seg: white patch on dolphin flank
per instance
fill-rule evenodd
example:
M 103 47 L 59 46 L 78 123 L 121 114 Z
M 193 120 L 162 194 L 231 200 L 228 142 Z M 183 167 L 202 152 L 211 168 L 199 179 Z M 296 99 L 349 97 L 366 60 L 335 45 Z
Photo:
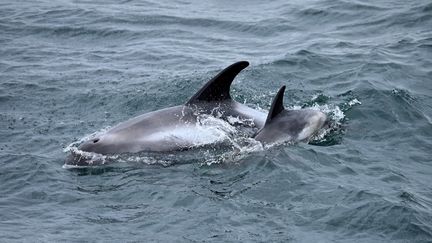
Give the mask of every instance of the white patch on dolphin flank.
M 168 127 L 162 131 L 159 131 L 146 136 L 143 140 L 156 142 L 173 140 L 179 143 L 189 143 L 191 147 L 203 146 L 210 144 L 216 144 L 228 140 L 230 136 L 235 133 L 236 129 L 228 123 L 221 119 L 212 116 L 206 115 L 202 115 L 197 118 L 198 120 L 196 124 L 191 124 L 183 125 L 172 127 Z

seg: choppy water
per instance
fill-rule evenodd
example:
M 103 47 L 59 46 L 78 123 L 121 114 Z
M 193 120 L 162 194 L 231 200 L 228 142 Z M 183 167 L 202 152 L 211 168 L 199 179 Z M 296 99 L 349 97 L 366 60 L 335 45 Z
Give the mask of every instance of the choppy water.
M 240 242 L 432 242 L 432 3 L 426 0 L 412 1 L 238 1 L 6 1 L 0 4 L 0 242 L 61 242 L 126 242 Z M 139 114 L 183 103 L 207 80 L 221 69 L 237 60 L 248 60 L 252 64 L 235 80 L 233 93 L 236 99 L 253 107 L 268 109 L 272 97 L 281 85 L 287 84 L 286 105 L 313 107 L 324 110 L 340 123 L 327 137 L 309 144 L 284 145 L 249 153 L 241 157 L 208 164 L 201 151 L 180 157 L 183 163 L 163 164 L 158 156 L 151 160 L 128 160 L 103 167 L 71 170 L 63 168 L 66 147 L 85 136 Z

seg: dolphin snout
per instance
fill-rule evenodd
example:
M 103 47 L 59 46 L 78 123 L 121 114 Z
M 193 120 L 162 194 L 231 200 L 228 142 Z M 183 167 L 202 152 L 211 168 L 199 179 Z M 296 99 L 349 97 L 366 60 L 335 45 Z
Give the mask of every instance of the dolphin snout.
M 297 139 L 300 141 L 304 141 L 309 139 L 321 129 L 324 125 L 327 118 L 326 114 L 320 111 L 312 111 L 307 118 L 308 120 L 306 126 L 302 129 L 298 135 Z
M 71 151 L 71 152 L 66 158 L 65 163 L 66 165 L 81 166 L 95 165 L 104 164 L 104 161 L 102 157 L 96 155 L 97 153 L 98 155 L 100 150 L 101 152 L 101 145 L 100 138 L 94 138 L 83 143 L 79 146 L 78 147 L 78 151 Z

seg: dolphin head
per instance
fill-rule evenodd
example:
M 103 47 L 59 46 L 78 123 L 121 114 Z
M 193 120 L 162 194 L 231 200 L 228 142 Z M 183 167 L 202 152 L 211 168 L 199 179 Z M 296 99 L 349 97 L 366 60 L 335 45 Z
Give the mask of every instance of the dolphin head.
M 131 151 L 134 147 L 132 138 L 128 139 L 127 134 L 123 134 L 118 132 L 111 132 L 109 131 L 105 133 L 86 141 L 79 146 L 78 149 L 85 152 L 89 152 L 106 155 L 106 154 L 110 154 L 127 152 Z
M 327 121 L 327 115 L 320 111 L 313 110 L 307 109 L 309 110 L 302 110 L 301 113 L 303 113 L 304 121 L 304 126 L 302 130 L 298 133 L 297 138 L 298 141 L 306 141 L 308 140 L 314 135 L 322 128 L 323 128 Z
M 114 139 L 118 136 L 113 136 L 109 134 L 105 134 L 100 136 L 93 138 L 84 142 L 78 146 L 77 150 L 72 150 L 70 154 L 66 158 L 65 164 L 70 165 L 77 166 L 100 165 L 105 164 L 105 159 L 104 155 L 116 153 L 123 153 L 127 145 L 125 142 L 120 139 Z
M 76 149 L 71 150 L 69 155 L 67 156 L 65 161 L 65 165 L 76 166 L 82 166 L 97 165 L 104 164 L 104 159 L 102 155 L 104 151 L 102 143 L 99 143 L 101 138 L 93 138 L 83 143 Z
M 283 96 L 285 89 L 283 85 L 274 99 L 265 124 L 263 128 L 256 134 L 255 139 L 265 143 L 271 143 L 289 141 L 307 141 L 321 129 L 326 124 L 327 117 L 323 112 L 311 109 L 291 110 L 286 110 L 283 106 Z

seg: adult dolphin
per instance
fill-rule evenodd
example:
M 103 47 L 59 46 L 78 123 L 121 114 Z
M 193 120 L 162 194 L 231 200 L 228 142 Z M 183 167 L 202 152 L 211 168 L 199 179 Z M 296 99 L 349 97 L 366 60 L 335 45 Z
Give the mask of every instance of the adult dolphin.
M 229 92 L 231 84 L 238 73 L 250 64 L 245 61 L 241 61 L 231 65 L 223 70 L 208 82 L 194 95 L 185 104 L 151 112 L 144 114 L 121 123 L 113 127 L 104 133 L 80 145 L 78 149 L 82 151 L 102 154 L 133 153 L 142 151 L 153 152 L 171 151 L 187 149 L 206 142 L 205 131 L 201 130 L 197 130 L 197 123 L 200 115 L 213 115 L 226 120 L 232 117 L 242 121 L 250 121 L 250 126 L 258 128 L 263 126 L 266 118 L 266 114 L 251 108 L 232 99 Z M 200 132 L 204 134 L 196 134 Z

